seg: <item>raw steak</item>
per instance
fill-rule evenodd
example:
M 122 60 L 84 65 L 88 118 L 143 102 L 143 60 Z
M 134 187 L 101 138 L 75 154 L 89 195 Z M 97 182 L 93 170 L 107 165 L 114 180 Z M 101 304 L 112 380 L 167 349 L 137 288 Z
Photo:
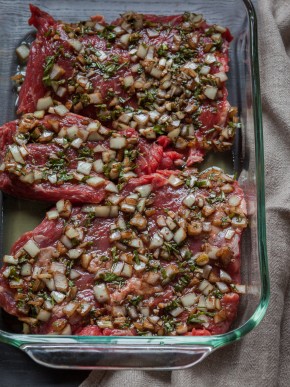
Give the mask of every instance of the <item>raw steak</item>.
M 30 114 L 25 115 L 19 120 L 5 124 L 0 130 L 0 189 L 7 193 L 26 198 L 41 200 L 56 201 L 62 198 L 77 202 L 88 202 L 97 203 L 104 199 L 106 195 L 113 192 L 118 193 L 120 186 L 125 184 L 130 178 L 152 173 L 158 169 L 171 168 L 182 156 L 174 152 L 164 152 L 161 145 L 147 143 L 145 139 L 140 139 L 137 132 L 133 129 L 127 129 L 120 131 L 111 130 L 101 125 L 98 121 L 82 117 L 71 113 L 59 115 L 55 114 L 49 114 L 40 119 Z
M 244 286 L 240 285 L 240 237 L 247 224 L 245 203 L 242 190 L 234 179 L 217 168 L 211 168 L 199 173 L 195 170 L 188 170 L 179 174 L 167 172 L 131 179 L 119 195 L 113 194 L 101 205 L 71 206 L 71 202 L 62 200 L 46 214 L 46 219 L 34 230 L 23 235 L 14 245 L 10 254 L 5 256 L 0 279 L 0 304 L 7 312 L 17 316 L 24 324 L 24 332 L 47 334 L 112 335 L 193 335 L 221 334 L 227 331 L 236 316 L 239 294 L 244 292 Z
M 38 31 L 36 39 L 32 46 L 25 79 L 20 91 L 18 113 L 25 113 L 48 107 L 56 101 L 60 102 L 73 112 L 98 119 L 109 127 L 121 129 L 134 128 L 143 136 L 150 141 L 158 139 L 171 150 L 176 149 L 186 155 L 188 165 L 202 161 L 205 153 L 210 150 L 224 151 L 231 147 L 238 121 L 236 116 L 237 110 L 231 107 L 227 99 L 226 83 L 228 67 L 228 46 L 232 37 L 226 28 L 216 25 L 208 25 L 201 15 L 187 13 L 183 15 L 167 17 L 127 13 L 111 24 L 106 24 L 102 17 L 93 17 L 91 21 L 69 24 L 54 20 L 51 16 L 31 5 L 32 15 L 29 22 L 35 26 Z

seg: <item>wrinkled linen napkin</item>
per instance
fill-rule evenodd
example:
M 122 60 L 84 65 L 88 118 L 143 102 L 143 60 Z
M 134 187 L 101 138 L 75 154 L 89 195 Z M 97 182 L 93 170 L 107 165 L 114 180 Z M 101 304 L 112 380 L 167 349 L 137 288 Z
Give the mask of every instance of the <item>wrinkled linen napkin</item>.
M 201 363 L 190 369 L 170 372 L 126 371 L 93 371 L 80 387 L 144 386 L 149 385 L 156 387 L 167 386 L 185 387 L 195 385 L 201 387 L 252 386 L 274 387 L 273 386 L 285 387 L 290 385 L 290 284 L 289 280 L 290 268 L 289 248 L 290 244 L 290 0 L 260 0 L 258 8 L 260 71 L 262 95 L 265 154 L 267 229 L 267 242 L 271 283 L 271 294 L 270 303 L 266 316 L 260 325 L 240 341 L 217 351 L 208 357 Z

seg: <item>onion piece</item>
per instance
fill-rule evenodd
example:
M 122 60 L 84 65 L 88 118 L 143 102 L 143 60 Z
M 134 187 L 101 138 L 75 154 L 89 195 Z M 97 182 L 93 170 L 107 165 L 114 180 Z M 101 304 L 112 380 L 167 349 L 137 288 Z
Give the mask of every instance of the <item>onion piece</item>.
M 190 194 L 183 200 L 183 204 L 187 206 L 189 208 L 190 208 L 194 205 L 196 198 L 194 194 L 192 193 Z
M 60 79 L 63 74 L 64 76 L 65 70 L 63 68 L 56 64 L 54 64 L 51 71 L 49 76 L 51 80 L 58 80 Z
M 202 66 L 199 73 L 202 75 L 206 75 L 209 74 L 210 70 L 211 70 L 210 66 L 209 66 L 203 65 L 205 66 Z
M 23 158 L 17 145 L 13 144 L 12 145 L 8 145 L 8 147 L 13 157 L 16 162 L 21 164 L 25 164 L 25 160 Z
M 33 239 L 29 239 L 22 248 L 33 258 L 37 256 L 39 254 L 40 250 L 40 249 L 36 243 Z
M 194 293 L 188 293 L 180 298 L 180 300 L 184 307 L 188 307 L 193 305 L 197 302 L 198 298 L 198 296 Z
M 87 205 L 82 207 L 82 212 L 91 213 L 89 212 L 94 212 L 97 218 L 98 217 L 105 217 L 103 218 L 110 217 L 117 217 L 119 209 L 118 206 L 101 206 Z
M 126 147 L 127 142 L 125 137 L 115 137 L 110 139 L 110 148 L 113 149 L 117 150 L 122 149 Z
M 92 163 L 87 162 L 83 161 L 78 161 L 77 170 L 77 172 L 81 173 L 85 175 L 89 175 L 91 171 L 92 167 Z
M 154 233 L 150 242 L 149 250 L 150 249 L 155 249 L 163 245 L 164 241 L 162 237 L 157 233 Z
M 19 59 L 23 62 L 27 61 L 28 57 L 29 57 L 29 53 L 30 51 L 28 46 L 24 44 L 21 44 L 20 46 L 15 49 L 16 53 Z
M 106 286 L 105 284 L 98 284 L 93 287 L 95 297 L 99 303 L 104 303 L 110 300 L 110 296 Z
M 37 102 L 36 109 L 37 110 L 47 110 L 48 108 L 53 106 L 53 101 L 51 97 L 49 96 L 47 97 L 39 98 Z
M 89 94 L 88 95 L 90 101 L 90 104 L 101 104 L 102 102 L 102 97 L 101 93 L 97 93 L 99 92 L 95 93 Z
M 215 73 L 214 76 L 214 77 L 218 77 L 222 83 L 223 82 L 224 82 L 228 80 L 228 78 L 225 72 L 217 72 L 219 73 Z
M 230 283 L 232 282 L 232 278 L 231 277 L 228 273 L 221 269 L 220 272 L 220 279 L 224 282 Z
M 26 263 L 22 265 L 20 274 L 22 275 L 20 276 L 30 276 L 32 273 L 32 267 L 30 263 L 26 262 Z
M 88 185 L 96 188 L 97 187 L 103 186 L 105 183 L 105 179 L 97 176 L 93 176 L 95 177 L 92 177 L 86 180 L 86 184 L 88 184 Z
M 161 233 L 163 238 L 167 241 L 168 241 L 172 240 L 174 235 L 173 234 L 168 227 L 164 227 L 160 230 L 160 234 Z
M 118 193 L 119 192 L 118 188 L 113 182 L 109 182 L 106 186 L 105 189 L 106 191 L 114 193 Z
M 129 88 L 130 87 L 134 84 L 134 79 L 132 75 L 127 75 L 129 76 L 125 76 L 123 80 L 123 84 L 125 88 Z
M 66 270 L 66 266 L 62 263 L 60 262 L 56 262 L 54 261 L 51 263 L 50 270 L 52 273 L 56 273 L 58 272 L 64 274 L 65 274 Z
M 230 289 L 229 288 L 224 282 L 216 282 L 216 286 L 217 286 L 221 293 L 225 293 L 229 292 Z
M 234 285 L 235 287 L 235 291 L 236 289 L 237 293 L 242 294 L 246 294 L 246 286 L 244 285 L 236 284 Z
M 62 303 L 66 296 L 62 293 L 58 291 L 52 291 L 51 294 L 52 298 L 54 299 L 56 303 Z
M 182 243 L 185 239 L 186 239 L 187 235 L 185 231 L 181 226 L 175 233 L 174 236 L 174 241 L 178 244 Z
M 103 172 L 104 164 L 102 160 L 100 159 L 93 162 L 93 170 L 98 173 L 102 173 Z
M 72 316 L 76 311 L 78 308 L 79 304 L 75 302 L 70 302 L 62 309 L 64 313 L 65 313 L 68 318 Z
M 68 39 L 67 41 L 70 45 L 72 47 L 77 51 L 80 51 L 82 48 L 82 44 L 79 40 L 75 39 Z
M 58 272 L 54 274 L 54 279 L 55 287 L 57 291 L 66 292 L 68 289 L 68 282 L 66 276 L 63 274 Z
M 144 59 L 146 56 L 148 49 L 144 44 L 140 44 L 138 47 L 136 54 L 139 58 Z
M 177 187 L 183 184 L 183 180 L 180 179 L 174 175 L 170 175 L 169 179 L 168 177 L 168 182 L 171 186 L 176 187 Z
M 178 307 L 170 311 L 170 314 L 174 317 L 176 317 L 180 315 L 184 310 L 184 308 L 180 307 Z
M 241 199 L 240 197 L 236 195 L 232 195 L 229 199 L 228 202 L 230 206 L 236 207 L 241 203 Z
M 83 249 L 81 248 L 73 248 L 75 249 L 71 249 L 67 252 L 67 256 L 68 255 L 70 259 L 75 259 L 79 258 L 82 254 L 83 253 Z
M 219 88 L 209 85 L 207 85 L 204 91 L 204 95 L 208 98 L 212 100 L 215 100 L 217 95 L 218 89 Z
M 40 309 L 40 310 L 37 316 L 37 320 L 44 322 L 47 322 L 49 320 L 51 316 L 51 312 L 48 311 L 43 309 Z
M 147 185 L 140 186 L 136 188 L 135 187 L 135 191 L 137 191 L 143 199 L 144 198 L 145 198 L 149 196 L 152 191 L 153 188 L 151 184 L 147 184 Z
M 11 255 L 4 255 L 3 260 L 3 262 L 11 265 L 17 265 L 19 261 L 18 259 Z

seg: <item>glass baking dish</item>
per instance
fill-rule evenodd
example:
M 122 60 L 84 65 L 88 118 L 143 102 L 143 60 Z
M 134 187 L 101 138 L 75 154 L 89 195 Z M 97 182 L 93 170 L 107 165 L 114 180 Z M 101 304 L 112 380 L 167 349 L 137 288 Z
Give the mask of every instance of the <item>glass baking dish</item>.
M 242 298 L 237 319 L 229 332 L 221 335 L 200 337 L 182 336 L 160 337 L 120 337 L 48 336 L 15 334 L 14 320 L 3 312 L 0 318 L 0 341 L 18 347 L 40 364 L 56 368 L 101 369 L 159 369 L 168 370 L 189 367 L 202 360 L 214 350 L 240 339 L 257 326 L 265 314 L 269 299 L 269 281 L 267 261 L 265 225 L 264 180 L 263 143 L 257 46 L 257 28 L 255 12 L 250 0 L 193 0 L 187 1 L 167 0 L 166 5 L 160 0 L 138 0 L 122 2 L 117 0 L 96 1 L 90 0 L 52 0 L 44 6 L 42 0 L 33 2 L 52 14 L 55 18 L 75 22 L 95 14 L 103 14 L 108 21 L 115 19 L 119 14 L 129 10 L 146 13 L 173 15 L 187 11 L 204 14 L 207 21 L 229 27 L 234 37 L 230 50 L 231 70 L 228 84 L 229 98 L 232 105 L 238 106 L 242 127 L 236 137 L 235 144 L 232 152 L 208 156 L 200 168 L 215 165 L 222 167 L 229 173 L 236 173 L 247 198 L 250 225 L 244 234 L 241 247 L 242 267 L 242 283 L 246 284 L 247 292 Z M 16 118 L 15 109 L 16 94 L 13 90 L 10 78 L 17 70 L 15 49 L 32 31 L 27 22 L 29 15 L 28 0 L 8 1 L 1 1 L 0 23 L 1 27 L 0 43 L 0 61 L 1 97 L 0 124 Z M 1 254 L 8 253 L 12 244 L 22 233 L 35 227 L 44 216 L 46 210 L 50 207 L 49 203 L 25 201 L 4 195 L 1 199 Z

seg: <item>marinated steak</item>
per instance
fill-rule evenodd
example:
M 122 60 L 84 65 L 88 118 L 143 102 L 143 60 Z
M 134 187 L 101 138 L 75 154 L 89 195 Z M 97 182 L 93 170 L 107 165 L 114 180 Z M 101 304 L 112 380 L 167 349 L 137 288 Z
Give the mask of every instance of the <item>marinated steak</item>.
M 179 173 L 167 171 L 162 174 L 153 174 L 132 179 L 118 194 L 113 193 L 100 205 L 72 206 L 69 201 L 60 200 L 36 229 L 23 235 L 14 245 L 10 254 L 5 256 L 0 281 L 0 304 L 6 311 L 17 316 L 24 324 L 24 333 L 98 335 L 194 335 L 220 334 L 226 332 L 236 315 L 240 292 L 244 293 L 244 286 L 240 285 L 240 249 L 239 244 L 242 232 L 247 224 L 245 203 L 243 192 L 234 179 L 218 168 L 210 168 L 200 173 L 189 169 Z
M 139 138 L 138 133 L 133 129 L 126 129 L 119 131 L 109 129 L 101 125 L 99 121 L 90 119 L 60 110 L 64 105 L 59 105 L 52 114 L 37 118 L 32 114 L 26 114 L 19 120 L 5 124 L 0 130 L 0 189 L 7 193 L 27 198 L 41 200 L 56 201 L 63 198 L 75 202 L 97 203 L 104 199 L 106 194 L 118 193 L 121 186 L 127 183 L 130 178 L 152 173 L 159 169 L 173 168 L 175 162 L 181 161 L 182 155 L 175 152 L 164 152 L 162 146 L 154 143 L 150 144 Z
M 231 107 L 227 99 L 227 90 L 225 85 L 228 68 L 228 47 L 232 37 L 227 29 L 218 25 L 208 25 L 201 15 L 186 13 L 182 15 L 168 17 L 128 13 L 111 24 L 107 24 L 102 17 L 92 17 L 90 21 L 70 24 L 54 20 L 51 16 L 31 5 L 32 15 L 29 22 L 38 29 L 36 40 L 32 45 L 25 79 L 20 91 L 18 113 L 25 113 L 46 109 L 57 103 L 64 104 L 68 110 L 89 117 L 96 118 L 109 127 L 123 130 L 133 128 L 139 131 L 140 135 L 150 141 L 155 140 L 167 146 L 169 150 L 176 149 L 186 155 L 188 165 L 202 161 L 204 154 L 210 150 L 224 151 L 231 147 L 238 121 L 236 116 L 237 110 Z

